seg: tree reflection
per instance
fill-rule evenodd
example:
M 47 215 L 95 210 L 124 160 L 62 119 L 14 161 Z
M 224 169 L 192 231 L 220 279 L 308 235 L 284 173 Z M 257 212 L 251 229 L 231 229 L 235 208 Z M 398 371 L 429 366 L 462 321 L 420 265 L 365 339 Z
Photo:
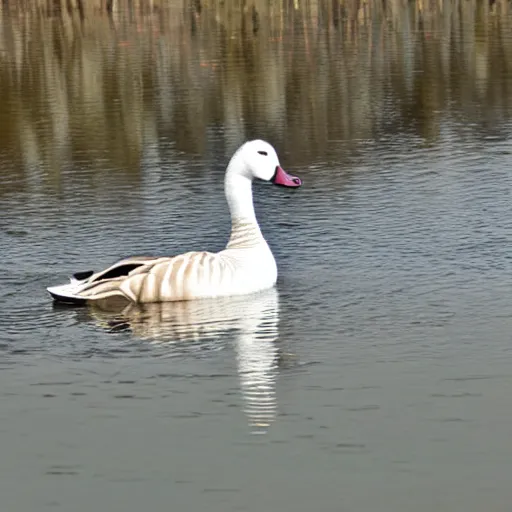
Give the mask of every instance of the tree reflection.
M 365 141 L 401 134 L 416 135 L 433 145 L 440 136 L 442 124 L 449 120 L 461 136 L 503 133 L 509 120 L 512 91 L 512 26 L 507 17 L 495 15 L 505 11 L 505 3 L 495 2 L 492 7 L 474 2 L 407 5 L 392 0 L 379 9 L 373 3 L 335 2 L 279 2 L 271 5 L 257 0 L 240 10 L 227 3 L 164 4 L 153 2 L 153 9 L 139 9 L 135 0 L 131 9 L 122 9 L 123 2 L 115 3 L 110 17 L 91 2 L 82 19 L 76 15 L 75 2 L 49 15 L 47 2 L 26 14 L 21 3 L 3 7 L 0 40 L 0 158 L 6 182 L 0 193 L 42 182 L 58 190 L 64 175 L 72 181 L 74 168 L 111 169 L 122 183 L 141 179 L 141 162 L 149 146 L 164 152 L 170 143 L 187 158 L 203 154 L 215 144 L 226 158 L 245 138 L 262 137 L 272 140 L 289 165 L 306 166 L 318 159 L 330 159 L 333 146 L 342 143 L 345 151 L 335 153 L 340 164 Z

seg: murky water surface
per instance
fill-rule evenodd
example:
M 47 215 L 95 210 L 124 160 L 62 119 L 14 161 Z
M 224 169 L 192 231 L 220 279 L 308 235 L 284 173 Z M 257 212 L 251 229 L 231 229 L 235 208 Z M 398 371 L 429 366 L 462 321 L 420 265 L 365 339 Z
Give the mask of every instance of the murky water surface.
M 183 510 L 235 511 L 466 512 L 510 510 L 512 457 L 512 208 L 511 187 L 512 25 L 509 19 L 459 11 L 421 21 L 417 12 L 396 12 L 384 22 L 343 25 L 328 17 L 295 11 L 259 20 L 259 31 L 227 24 L 207 11 L 129 19 L 94 16 L 83 21 L 29 16 L 3 19 L 0 36 L 0 398 L 0 508 L 8 512 Z M 77 271 L 101 268 L 124 256 L 223 248 L 230 226 L 221 180 L 229 157 L 242 141 L 255 137 L 267 139 L 277 147 L 284 168 L 305 179 L 302 189 L 293 192 L 255 183 L 255 205 L 262 229 L 276 257 L 280 273 L 277 289 L 251 298 L 151 307 L 134 311 L 120 323 L 94 311 L 54 307 L 44 289 Z

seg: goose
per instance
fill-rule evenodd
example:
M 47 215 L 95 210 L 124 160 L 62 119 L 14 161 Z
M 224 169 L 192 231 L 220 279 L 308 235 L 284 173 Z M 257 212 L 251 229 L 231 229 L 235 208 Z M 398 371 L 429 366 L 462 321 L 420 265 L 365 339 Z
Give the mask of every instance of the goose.
M 273 146 L 267 142 L 259 139 L 246 142 L 238 148 L 229 161 L 224 178 L 224 190 L 231 218 L 231 234 L 225 248 L 218 252 L 192 251 L 177 255 L 160 257 L 148 256 L 134 256 L 123 259 L 98 272 L 90 271 L 74 273 L 67 284 L 49 287 L 47 290 L 55 302 L 83 305 L 113 299 L 135 304 L 181 301 L 250 294 L 274 287 L 277 280 L 277 266 L 273 255 L 260 229 L 254 210 L 252 194 L 252 182 L 256 179 L 270 182 L 278 186 L 296 188 L 302 185 L 301 179 L 285 172 L 281 166 L 278 156 Z

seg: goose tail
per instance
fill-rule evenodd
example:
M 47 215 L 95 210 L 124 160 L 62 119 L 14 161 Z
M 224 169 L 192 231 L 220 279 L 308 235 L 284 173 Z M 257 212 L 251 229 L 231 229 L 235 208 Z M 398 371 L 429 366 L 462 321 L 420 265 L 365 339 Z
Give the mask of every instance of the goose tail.
M 47 290 L 55 301 L 57 302 L 75 305 L 83 305 L 93 302 L 113 298 L 121 298 L 129 301 L 130 299 L 122 292 L 121 287 L 123 279 L 119 278 L 115 279 L 111 279 L 92 284 L 85 282 L 86 280 L 79 280 L 74 276 L 69 283 L 64 284 L 47 288 Z

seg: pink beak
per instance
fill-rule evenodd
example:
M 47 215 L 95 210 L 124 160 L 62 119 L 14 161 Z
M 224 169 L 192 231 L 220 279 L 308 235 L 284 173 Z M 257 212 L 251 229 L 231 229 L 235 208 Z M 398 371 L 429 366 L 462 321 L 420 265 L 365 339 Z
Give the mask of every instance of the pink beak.
M 277 165 L 275 173 L 271 180 L 273 184 L 286 187 L 292 187 L 294 188 L 299 187 L 303 184 L 300 178 L 293 176 L 287 173 L 279 166 Z

